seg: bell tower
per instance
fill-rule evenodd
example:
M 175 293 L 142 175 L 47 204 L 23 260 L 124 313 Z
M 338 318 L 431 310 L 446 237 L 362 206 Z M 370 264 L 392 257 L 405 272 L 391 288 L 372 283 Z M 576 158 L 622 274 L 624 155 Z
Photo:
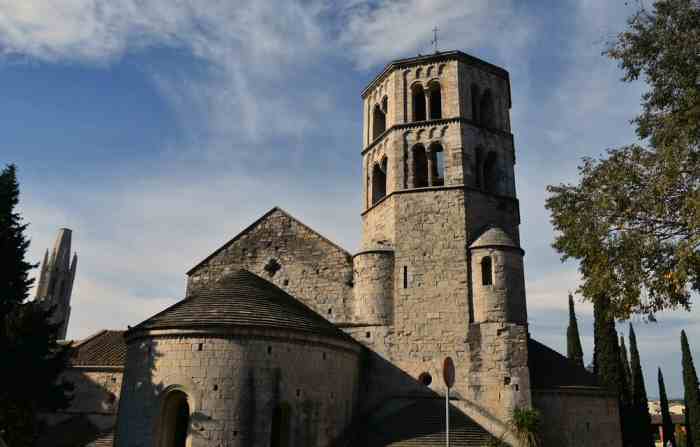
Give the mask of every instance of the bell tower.
M 514 181 L 515 154 L 509 115 L 511 101 L 508 71 L 456 50 L 394 61 L 372 80 L 363 92 L 363 229 L 361 251 L 354 256 L 355 286 L 355 320 L 372 328 L 361 341 L 414 378 L 421 378 L 434 391 L 441 392 L 440 369 L 445 356 L 453 357 L 458 373 L 456 389 L 463 398 L 476 403 L 504 421 L 513 407 L 530 403 L 527 363 L 527 325 L 522 254 L 519 244 L 519 210 Z

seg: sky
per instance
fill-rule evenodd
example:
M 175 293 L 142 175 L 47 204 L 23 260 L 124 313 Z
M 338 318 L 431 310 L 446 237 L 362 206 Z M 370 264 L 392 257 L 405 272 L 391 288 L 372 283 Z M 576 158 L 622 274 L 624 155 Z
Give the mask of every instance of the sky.
M 279 206 L 353 253 L 359 248 L 361 200 L 361 90 L 390 60 L 431 52 L 432 27 L 438 26 L 440 50 L 461 50 L 509 70 L 512 92 L 511 118 L 517 157 L 516 182 L 521 211 L 521 241 L 525 252 L 526 283 L 531 335 L 561 352 L 566 352 L 567 294 L 579 285 L 576 263 L 563 263 L 551 246 L 554 235 L 544 203 L 547 185 L 576 181 L 581 157 L 602 155 L 606 149 L 637 141 L 630 121 L 639 111 L 644 82 L 623 83 L 618 65 L 601 54 L 637 7 L 635 1 L 581 0 L 526 2 L 503 0 L 250 1 L 224 0 L 0 0 L 0 163 L 16 163 L 21 191 L 20 210 L 29 227 L 29 259 L 38 263 L 61 227 L 71 228 L 79 258 L 68 338 L 82 338 L 103 328 L 122 329 L 143 320 L 184 296 L 185 272 L 272 207 Z M 696 311 L 662 313 L 655 324 L 634 319 L 649 396 L 658 396 L 656 368 L 662 366 L 670 397 L 682 397 L 679 332 L 686 329 L 695 359 L 700 359 L 700 314 Z M 586 363 L 592 356 L 592 306 L 576 302 Z M 627 335 L 626 321 L 617 327 Z

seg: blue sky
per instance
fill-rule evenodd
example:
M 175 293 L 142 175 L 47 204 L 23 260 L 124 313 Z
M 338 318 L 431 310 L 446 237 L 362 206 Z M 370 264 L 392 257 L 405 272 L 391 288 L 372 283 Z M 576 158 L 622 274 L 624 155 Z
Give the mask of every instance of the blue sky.
M 359 245 L 360 227 L 361 88 L 390 60 L 430 51 L 431 28 L 439 26 L 441 50 L 459 49 L 508 69 L 511 76 L 513 103 L 511 116 L 517 154 L 517 187 L 520 200 L 531 333 L 559 351 L 565 350 L 566 293 L 577 288 L 576 264 L 562 264 L 550 245 L 554 236 L 544 204 L 546 184 L 575 181 L 579 159 L 635 140 L 629 121 L 638 111 L 644 83 L 622 84 L 619 68 L 600 53 L 622 27 L 633 6 L 602 0 L 542 2 L 471 0 L 306 1 L 36 0 L 0 0 L 0 125 L 2 161 L 18 164 L 22 192 L 21 209 L 30 226 L 31 258 L 38 261 L 60 226 L 72 227 L 79 260 L 69 337 L 81 338 L 103 327 L 120 328 L 135 324 L 183 296 L 186 270 L 276 204 L 353 252 Z M 696 358 L 700 358 L 700 318 L 696 311 L 662 313 L 654 325 L 635 320 L 649 395 L 656 395 L 656 367 L 662 365 L 670 395 L 681 396 L 679 330 L 686 328 Z M 578 308 L 586 358 L 592 354 L 592 308 L 582 302 Z

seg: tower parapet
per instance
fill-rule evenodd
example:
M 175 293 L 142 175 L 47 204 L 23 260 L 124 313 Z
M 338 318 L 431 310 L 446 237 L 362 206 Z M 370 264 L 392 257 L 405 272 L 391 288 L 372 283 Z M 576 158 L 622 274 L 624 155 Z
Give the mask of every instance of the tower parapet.
M 51 255 L 46 251 L 40 270 L 40 274 L 35 296 L 35 300 L 43 303 L 48 307 L 53 307 L 54 311 L 51 318 L 53 323 L 60 324 L 57 335 L 59 339 L 65 339 L 71 311 L 70 301 L 77 265 L 77 253 L 74 253 L 71 261 L 71 248 L 72 230 L 62 227 L 58 232 Z

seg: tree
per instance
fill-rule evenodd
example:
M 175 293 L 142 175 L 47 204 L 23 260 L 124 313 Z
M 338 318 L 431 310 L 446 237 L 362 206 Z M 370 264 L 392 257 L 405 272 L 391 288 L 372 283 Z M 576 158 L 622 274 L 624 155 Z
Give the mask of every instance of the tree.
M 632 324 L 630 324 L 629 329 L 631 375 L 632 403 L 631 401 L 630 416 L 634 419 L 635 446 L 654 446 L 651 424 L 651 418 L 648 409 L 648 402 L 636 337 Z
M 623 440 L 623 446 L 628 446 L 633 445 L 635 437 L 635 428 L 632 420 L 630 419 L 632 404 L 631 375 L 627 352 L 623 336 L 619 336 L 619 357 L 621 376 L 621 388 L 619 394 L 619 406 L 621 418 L 621 425 Z
M 697 374 L 694 366 L 692 357 L 685 331 L 681 331 L 682 363 L 684 389 L 685 411 L 685 422 L 687 430 L 687 447 L 700 447 L 700 393 Z
M 23 234 L 27 226 L 15 210 L 19 200 L 19 189 L 16 178 L 16 169 L 11 164 L 0 172 L 0 258 L 3 262 L 0 272 L 0 355 L 4 365 L 13 365 L 3 369 L 3 379 L 0 385 L 0 429 L 4 430 L 5 441 L 12 446 L 32 446 L 41 426 L 38 414 L 43 411 L 51 411 L 66 407 L 69 401 L 65 393 L 73 387 L 59 380 L 60 373 L 66 368 L 69 353 L 68 347 L 59 345 L 56 339 L 58 326 L 48 323 L 52 311 L 35 302 L 25 302 L 33 280 L 29 279 L 28 271 L 35 266 L 25 261 L 25 255 L 29 242 Z
M 573 297 L 570 292 L 568 299 L 569 299 L 569 324 L 567 328 L 567 357 L 582 367 L 584 366 L 583 359 L 583 355 L 574 307 Z
M 657 0 L 650 11 L 641 9 L 628 20 L 628 28 L 619 35 L 604 54 L 618 62 L 624 73 L 623 81 L 627 82 L 643 78 L 649 87 L 642 97 L 642 111 L 633 122 L 641 142 L 610 150 L 601 159 L 585 158 L 579 169 L 579 184 L 562 184 L 548 187 L 549 196 L 546 204 L 558 234 L 553 245 L 562 255 L 563 259 L 577 259 L 583 278 L 579 291 L 588 301 L 604 294 L 611 302 L 611 311 L 619 318 L 626 318 L 633 313 L 652 314 L 665 309 L 688 308 L 692 290 L 700 291 L 700 82 L 700 3 L 696 0 Z
M 660 402 L 662 417 L 662 429 L 664 440 L 664 447 L 670 442 L 672 447 L 676 447 L 676 442 L 674 432 L 675 429 L 671 418 L 667 396 L 663 377 L 661 369 L 658 367 L 658 379 Z

